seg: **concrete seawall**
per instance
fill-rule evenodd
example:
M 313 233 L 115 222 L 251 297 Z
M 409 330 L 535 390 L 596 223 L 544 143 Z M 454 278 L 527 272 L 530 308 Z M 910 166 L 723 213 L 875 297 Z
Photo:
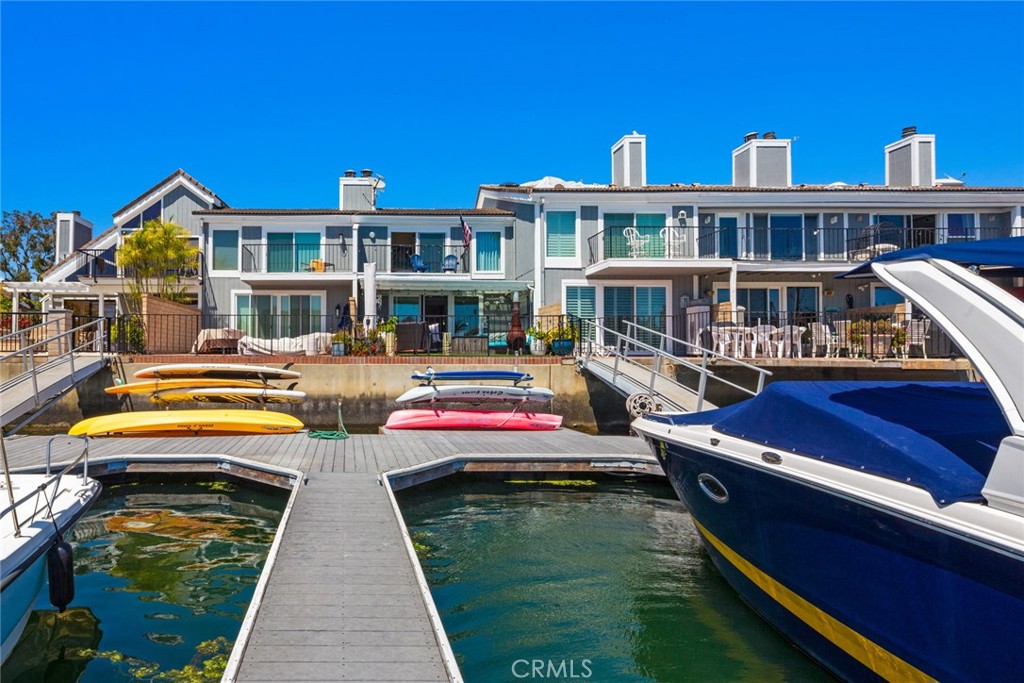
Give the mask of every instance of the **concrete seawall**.
M 98 373 L 81 384 L 35 420 L 29 430 L 60 431 L 86 417 L 128 410 L 154 410 L 162 407 L 151 403 L 146 396 L 116 397 L 103 392 L 120 373 L 130 382 L 136 370 L 158 364 L 193 362 L 243 363 L 287 367 L 303 373 L 294 388 L 306 392 L 308 399 L 304 404 L 276 406 L 272 409 L 293 414 L 311 428 L 337 428 L 339 401 L 346 428 L 362 431 L 372 430 L 384 423 L 390 413 L 398 407 L 393 399 L 416 384 L 409 375 L 430 365 L 436 370 L 511 369 L 514 365 L 503 358 L 460 359 L 392 358 L 357 359 L 305 358 L 154 356 L 123 358 L 108 371 Z M 517 364 L 518 369 L 535 375 L 533 385 L 553 389 L 556 398 L 538 410 L 563 415 L 567 427 L 590 433 L 626 434 L 630 421 L 623 398 L 597 379 L 579 374 L 570 359 L 526 357 Z M 860 361 L 823 361 L 819 363 L 771 362 L 772 380 L 836 380 L 965 381 L 971 378 L 969 366 L 965 361 L 943 361 L 887 366 Z M 719 406 L 728 405 L 744 398 L 742 393 L 709 382 L 708 399 Z M 736 384 L 753 387 L 752 372 L 738 368 L 720 367 L 715 371 Z M 14 375 L 21 368 L 11 365 L 0 367 L 0 381 Z M 680 369 L 676 372 L 679 380 L 696 386 L 696 379 Z M 183 408 L 205 407 L 211 404 L 177 404 Z M 292 382 L 274 382 L 279 388 L 287 388 Z

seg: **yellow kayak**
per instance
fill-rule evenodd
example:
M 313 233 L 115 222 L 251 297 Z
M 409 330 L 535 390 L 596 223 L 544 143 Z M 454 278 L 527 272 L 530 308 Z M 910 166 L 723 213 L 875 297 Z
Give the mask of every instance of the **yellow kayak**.
M 293 416 L 273 411 L 261 411 L 236 409 L 214 410 L 199 410 L 125 412 L 88 418 L 77 423 L 68 431 L 69 435 L 104 436 L 206 436 L 256 434 L 286 434 L 293 433 L 303 428 L 303 423 Z
M 151 394 L 158 391 L 188 389 L 203 387 L 234 387 L 271 388 L 261 381 L 237 379 L 216 379 L 195 377 L 191 378 L 163 379 L 141 381 L 108 387 L 104 389 L 106 393 L 115 395 L 132 394 Z

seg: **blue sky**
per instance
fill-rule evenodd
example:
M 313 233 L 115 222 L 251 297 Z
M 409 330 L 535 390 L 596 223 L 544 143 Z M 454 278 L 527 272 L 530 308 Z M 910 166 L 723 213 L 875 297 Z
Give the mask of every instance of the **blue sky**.
M 587 182 L 610 181 L 610 144 L 634 129 L 648 136 L 648 182 L 730 182 L 730 153 L 746 132 L 773 130 L 793 143 L 793 182 L 884 182 L 883 148 L 908 124 L 937 135 L 938 173 L 965 176 L 970 185 L 1024 185 L 1024 64 L 1018 39 L 1024 23 L 1023 3 L 565 3 L 88 3 L 1 3 L 0 11 L 0 200 L 4 210 L 79 210 L 101 230 L 109 226 L 111 213 L 180 166 L 236 207 L 337 207 L 337 179 L 345 169 L 371 168 L 388 180 L 379 204 L 391 207 L 469 207 L 480 183 L 522 182 L 549 174 Z

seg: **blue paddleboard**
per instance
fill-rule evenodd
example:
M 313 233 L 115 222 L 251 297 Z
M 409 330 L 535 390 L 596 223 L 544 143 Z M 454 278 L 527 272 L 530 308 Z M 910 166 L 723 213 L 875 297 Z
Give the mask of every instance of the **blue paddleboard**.
M 510 371 L 477 370 L 455 371 L 444 371 L 436 372 L 429 370 L 425 372 L 415 372 L 411 375 L 411 379 L 429 383 L 437 381 L 510 381 L 516 384 L 526 381 L 533 381 L 533 376 L 525 373 Z

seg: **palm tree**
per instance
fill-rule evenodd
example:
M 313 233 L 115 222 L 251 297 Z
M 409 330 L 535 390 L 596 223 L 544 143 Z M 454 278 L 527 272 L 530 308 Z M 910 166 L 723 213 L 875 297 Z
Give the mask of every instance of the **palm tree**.
M 141 229 L 127 236 L 117 252 L 117 263 L 129 280 L 129 306 L 138 311 L 144 294 L 150 294 L 173 301 L 183 301 L 185 297 L 180 282 L 184 274 L 193 273 L 197 270 L 199 249 L 189 243 L 189 233 L 181 226 L 169 221 L 155 219 L 146 222 Z

